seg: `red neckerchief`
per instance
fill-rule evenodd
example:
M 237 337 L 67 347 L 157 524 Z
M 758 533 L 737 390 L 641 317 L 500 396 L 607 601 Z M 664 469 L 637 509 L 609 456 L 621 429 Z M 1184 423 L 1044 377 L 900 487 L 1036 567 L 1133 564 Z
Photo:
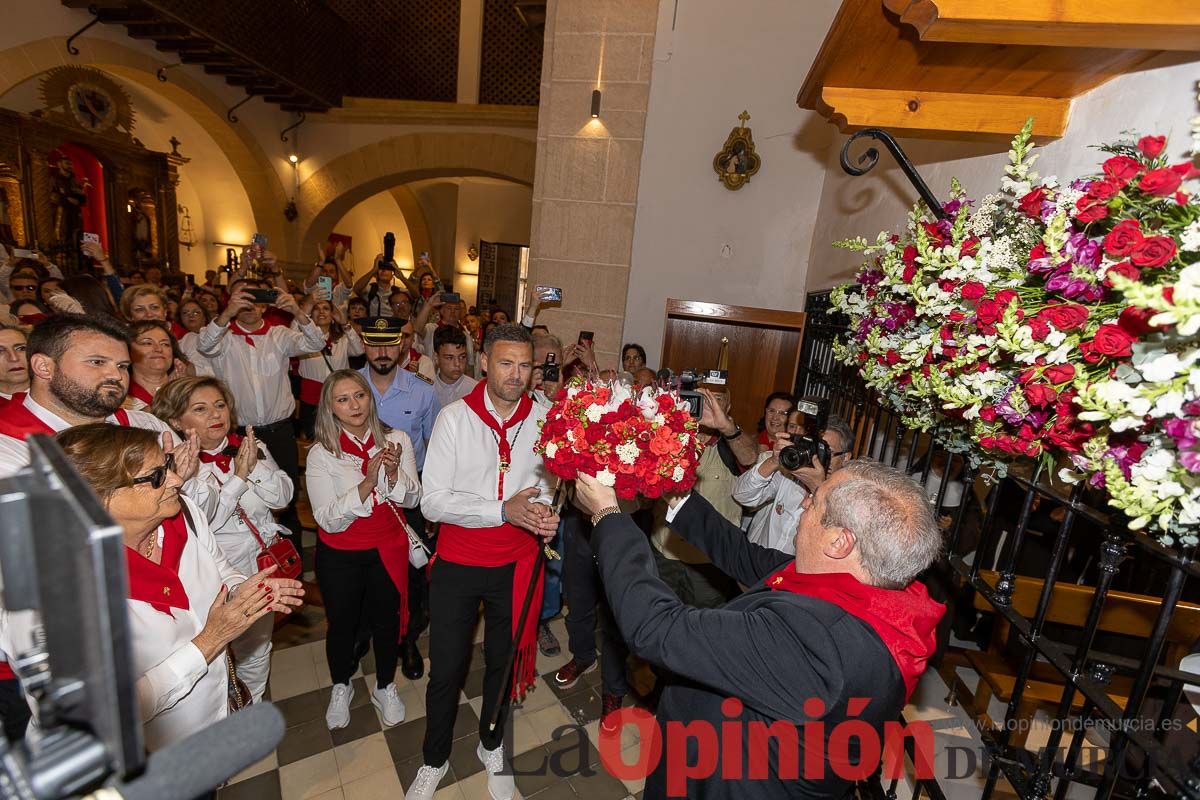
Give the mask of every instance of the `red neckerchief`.
M 127 547 L 125 552 L 129 582 L 129 598 L 147 603 L 157 610 L 170 616 L 174 616 L 170 609 L 175 608 L 186 610 L 190 608 L 190 602 L 178 574 L 181 557 L 189 536 L 182 512 L 173 517 L 163 521 L 163 543 L 160 563 L 155 563 L 134 549 Z
M 153 403 L 153 397 L 147 389 L 135 381 L 131 380 L 128 394 L 144 403 L 148 407 Z
M 519 424 L 529 416 L 534 403 L 528 394 L 523 393 L 512 416 L 501 426 L 486 406 L 484 395 L 486 388 L 486 381 L 481 381 L 463 398 L 466 404 L 496 435 L 499 457 L 497 499 L 503 500 L 504 482 L 505 474 L 511 465 L 511 446 L 507 439 L 507 430 Z
M 405 370 L 415 373 L 419 372 L 421 353 L 414 348 L 410 348 L 408 359 L 404 367 Z
M 235 320 L 230 322 L 230 329 L 233 334 L 243 337 L 251 347 L 255 347 L 254 337 L 266 335 L 272 326 L 263 320 L 257 330 L 253 331 L 244 330 Z
M 17 394 L 3 407 L 3 415 L 0 415 L 0 433 L 22 441 L 30 435 L 39 433 L 54 436 L 56 432 L 46 423 L 30 411 L 23 401 L 17 402 Z
M 373 434 L 369 434 L 363 445 L 358 445 L 349 434 L 343 430 L 340 436 L 339 444 L 343 454 L 350 455 L 360 459 L 361 460 L 360 469 L 362 475 L 367 476 L 367 464 L 370 459 L 369 450 L 375 446 Z
M 131 422 L 127 410 L 123 408 L 118 408 L 112 415 L 115 420 L 115 424 L 125 427 L 131 427 Z
M 205 451 L 200 451 L 199 458 L 202 463 L 214 463 L 220 471 L 224 473 L 229 473 L 232 457 L 224 454 L 224 450 L 230 447 L 238 447 L 243 439 L 235 433 L 230 433 L 227 438 L 224 446 L 217 449 L 216 454 Z
M 929 659 L 936 650 L 936 627 L 945 611 L 945 606 L 931 599 L 925 585 L 915 580 L 902 590 L 890 590 L 864 584 L 848 573 L 809 574 L 796 572 L 795 562 L 791 562 L 766 579 L 765 585 L 772 590 L 781 590 L 816 598 L 834 604 L 871 627 L 881 639 L 895 661 L 906 686 L 906 701 L 911 695 Z

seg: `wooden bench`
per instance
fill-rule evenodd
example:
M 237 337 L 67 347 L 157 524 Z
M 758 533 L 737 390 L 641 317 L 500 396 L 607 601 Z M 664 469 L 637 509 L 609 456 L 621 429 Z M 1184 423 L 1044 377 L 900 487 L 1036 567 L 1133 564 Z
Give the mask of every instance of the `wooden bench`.
M 1010 623 L 997 615 L 989 646 L 983 651 L 955 649 L 943 664 L 942 675 L 969 715 L 979 724 L 995 729 L 1000 728 L 987 712 L 992 695 L 1006 704 L 1011 700 L 1020 664 L 1005 648 L 1011 633 Z M 1135 637 L 1148 638 L 1161 605 L 1161 598 L 1124 592 L 1109 591 L 1096 630 Z M 1038 661 L 1032 667 L 1016 713 L 1010 743 L 1023 747 L 1038 706 L 1058 707 L 1066 684 L 1061 674 L 1049 663 Z M 1053 589 L 1045 622 L 1083 629 L 1095 591 L 1094 587 L 1058 582 Z M 1188 652 L 1200 633 L 1200 605 L 1179 602 L 1168 628 L 1163 663 L 1174 668 Z M 1013 610 L 1032 622 L 1044 584 L 1040 579 L 1018 576 L 1012 602 Z M 1107 687 L 1108 696 L 1121 707 L 1125 706 L 1132 683 L 1130 678 L 1116 674 Z M 974 693 L 969 690 L 955 672 L 956 666 L 968 666 L 980 676 Z M 994 612 L 992 605 L 981 594 L 975 593 L 974 607 L 981 612 Z M 990 586 L 996 586 L 998 573 L 981 570 L 980 577 Z M 1080 708 L 1085 700 L 1075 692 L 1071 708 Z

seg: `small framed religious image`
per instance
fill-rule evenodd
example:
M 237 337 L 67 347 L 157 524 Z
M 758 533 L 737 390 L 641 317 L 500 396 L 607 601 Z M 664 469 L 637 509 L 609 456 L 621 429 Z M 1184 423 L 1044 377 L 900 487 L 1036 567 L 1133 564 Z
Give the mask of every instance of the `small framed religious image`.
M 713 160 L 713 168 L 721 182 L 730 190 L 740 189 L 761 167 L 761 157 L 756 153 L 751 130 L 746 124 L 751 117 L 747 112 L 743 111 L 739 118 L 741 125 L 732 129 L 721 151 L 717 153 Z

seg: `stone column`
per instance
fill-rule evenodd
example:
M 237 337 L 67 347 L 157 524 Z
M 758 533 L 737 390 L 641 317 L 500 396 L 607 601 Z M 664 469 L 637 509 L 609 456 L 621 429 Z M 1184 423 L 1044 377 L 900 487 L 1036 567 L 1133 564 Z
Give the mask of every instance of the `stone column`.
M 548 309 L 538 318 L 569 345 L 581 329 L 594 331 L 597 356 L 601 369 L 618 365 L 626 301 L 640 167 L 659 0 L 550 0 L 548 5 L 540 101 L 532 219 L 529 287 L 545 283 L 563 288 L 564 301 L 561 309 Z M 602 94 L 599 119 L 590 116 L 592 91 L 598 87 Z

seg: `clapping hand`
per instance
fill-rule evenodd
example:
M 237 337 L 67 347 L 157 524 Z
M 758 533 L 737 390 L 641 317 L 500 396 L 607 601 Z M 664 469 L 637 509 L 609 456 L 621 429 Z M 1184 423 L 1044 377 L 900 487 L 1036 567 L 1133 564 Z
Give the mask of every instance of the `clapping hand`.
M 383 456 L 382 464 L 388 484 L 393 486 L 397 482 L 400 459 L 402 448 L 398 443 L 388 441 L 386 447 L 379 453 Z
M 245 436 L 239 446 L 234 459 L 234 475 L 245 480 L 257 465 L 258 457 L 258 443 L 253 430 L 253 426 L 247 426 Z
M 181 443 L 175 443 L 174 437 L 168 432 L 164 432 L 162 436 L 162 447 L 164 454 L 174 454 L 174 472 L 185 482 L 193 478 L 198 470 L 200 446 L 198 433 L 193 429 L 189 429 Z
M 235 590 L 235 595 L 245 587 L 257 587 L 261 585 L 269 593 L 270 605 L 269 610 L 287 614 L 291 613 L 292 607 L 302 606 L 304 593 L 303 584 L 298 580 L 276 577 L 271 577 L 277 570 L 278 566 L 272 565 L 251 577 Z

